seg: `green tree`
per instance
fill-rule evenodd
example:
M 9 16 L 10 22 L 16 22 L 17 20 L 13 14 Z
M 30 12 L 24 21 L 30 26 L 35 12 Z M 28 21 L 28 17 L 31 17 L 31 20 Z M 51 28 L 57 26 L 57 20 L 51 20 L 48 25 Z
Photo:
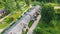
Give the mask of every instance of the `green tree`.
M 25 0 L 25 3 L 29 6 L 31 1 L 32 0 Z
M 0 1 L 0 6 L 4 6 L 4 2 L 1 0 Z
M 5 5 L 5 9 L 9 12 L 11 12 L 15 10 L 16 9 L 16 5 L 15 0 L 6 0 Z
M 47 23 L 48 23 L 53 19 L 54 19 L 55 14 L 54 9 L 51 5 L 44 5 L 41 12 L 42 18 L 42 20 Z
M 56 0 L 58 1 L 56 2 L 60 4 L 60 0 Z

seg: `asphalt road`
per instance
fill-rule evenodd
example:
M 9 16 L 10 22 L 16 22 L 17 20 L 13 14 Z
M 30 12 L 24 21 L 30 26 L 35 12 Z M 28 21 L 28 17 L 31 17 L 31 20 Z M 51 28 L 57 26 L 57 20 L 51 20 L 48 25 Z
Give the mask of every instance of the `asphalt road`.
M 27 34 L 33 34 L 33 31 L 36 27 L 39 22 L 39 21 L 41 17 L 41 15 L 40 15 L 36 18 L 38 19 L 34 21 L 34 22 L 28 31 Z
M 28 15 L 25 15 L 18 21 L 14 24 L 13 25 L 12 27 L 11 25 L 11 29 L 10 27 L 7 31 L 6 30 L 4 34 L 21 34 L 23 29 L 24 29 L 25 25 L 26 27 L 27 25 L 30 21 L 32 18 L 33 17 L 35 17 L 32 15 L 36 15 L 34 14 L 40 10 L 40 6 L 36 6 L 33 10 L 29 11 L 30 12 L 26 14 Z M 33 28 L 37 27 L 34 25 L 37 25 L 37 23 L 39 19 L 39 17 L 40 17 L 42 16 L 38 16 L 37 20 L 38 18 L 38 20 L 34 22 L 34 24 Z M 32 30 L 33 30 L 33 29 L 32 28 Z

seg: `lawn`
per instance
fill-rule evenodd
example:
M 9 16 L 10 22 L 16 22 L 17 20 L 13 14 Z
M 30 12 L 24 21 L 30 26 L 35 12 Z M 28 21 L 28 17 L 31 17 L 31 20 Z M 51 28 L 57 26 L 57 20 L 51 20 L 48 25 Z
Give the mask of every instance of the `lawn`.
M 0 29 L 3 28 L 4 28 L 14 21 L 15 21 L 21 18 L 22 14 L 28 10 L 30 8 L 26 6 L 24 10 L 21 11 L 19 10 L 13 13 L 2 21 L 0 24 Z
M 9 23 L 1 24 L 0 22 L 0 29 L 1 29 L 7 26 L 8 24 Z

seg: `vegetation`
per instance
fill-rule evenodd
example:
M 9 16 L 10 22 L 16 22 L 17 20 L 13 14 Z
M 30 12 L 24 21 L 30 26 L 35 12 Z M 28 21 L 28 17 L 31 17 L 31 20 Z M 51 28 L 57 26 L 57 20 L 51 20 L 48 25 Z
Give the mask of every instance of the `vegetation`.
M 30 21 L 28 25 L 29 29 L 31 27 L 34 21 Z
M 50 1 L 48 0 L 47 2 L 46 0 L 40 0 L 40 1 L 38 0 L 41 3 L 41 1 L 44 2 L 42 4 L 41 18 L 36 28 L 35 28 L 34 32 L 33 32 L 34 34 L 60 34 L 60 27 L 59 27 L 60 25 L 59 24 L 60 24 L 59 14 L 60 15 L 59 11 L 60 9 L 54 9 L 55 6 L 60 6 L 59 3 L 57 1 L 59 1 L 59 0 L 55 0 L 53 1 L 53 0 L 51 0 Z M 54 1 L 56 1 L 54 2 Z M 52 2 L 51 1 L 52 1 Z
M 22 16 L 23 13 L 25 13 L 29 9 L 29 6 L 28 6 L 25 4 L 25 1 L 21 1 L 21 0 L 0 0 L 0 7 L 2 11 L 2 9 L 6 10 L 6 12 L 7 14 L 5 14 L 4 18 L 7 14 L 11 14 L 5 18 L 0 23 L 1 25 L 0 25 L 0 29 L 4 28 L 13 22 L 13 21 L 16 21 L 16 20 L 20 19 L 21 16 Z M 3 15 L 2 15 L 3 18 Z M 24 5 L 25 4 L 25 5 Z
M 44 5 L 41 12 L 42 20 L 47 23 L 48 23 L 53 19 L 54 19 L 55 14 L 54 9 L 51 5 L 47 5 L 47 6 Z
M 4 11 L 2 16 L 0 16 L 0 17 L 4 18 L 5 16 L 6 18 L 1 21 L 0 24 L 0 29 L 4 28 L 6 28 L 4 27 L 8 28 L 12 25 L 10 25 L 13 21 L 13 25 L 19 18 L 20 20 L 21 15 L 27 11 L 25 10 L 28 10 L 30 5 L 35 6 L 36 5 L 40 5 L 42 8 L 41 15 L 41 19 L 38 24 L 33 33 L 36 34 L 60 34 L 60 9 L 56 9 L 53 7 L 57 7 L 55 6 L 60 7 L 60 0 L 0 0 L 0 10 L 3 10 L 4 8 L 5 14 Z M 30 27 L 31 27 L 33 21 L 29 21 L 31 22 L 27 25 Z M 10 15 L 7 17 L 6 17 L 8 14 L 12 14 Z M 3 30 L 5 31 L 7 29 Z M 8 27 L 6 27 L 7 25 Z
M 19 11 L 17 12 L 15 12 L 13 13 L 3 20 L 4 21 L 0 23 L 1 24 L 3 24 L 1 25 L 0 26 L 1 26 L 0 29 L 2 27 L 3 29 L 3 26 L 6 27 L 4 25 L 7 25 L 11 23 L 11 22 L 16 20 L 21 17 L 22 13 Z M 26 8 L 26 9 L 27 10 L 29 7 Z M 25 11 L 25 10 L 24 9 L 24 11 Z M 23 11 L 23 13 L 24 13 L 24 12 Z

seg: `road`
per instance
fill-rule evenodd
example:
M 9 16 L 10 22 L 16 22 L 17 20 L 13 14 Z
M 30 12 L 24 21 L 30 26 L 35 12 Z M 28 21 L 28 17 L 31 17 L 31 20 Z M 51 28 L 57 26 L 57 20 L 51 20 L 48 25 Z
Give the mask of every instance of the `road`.
M 34 16 L 32 16 L 36 14 L 36 12 L 39 12 L 40 9 L 40 6 L 37 5 L 38 6 L 32 7 L 33 9 L 30 10 L 30 11 L 27 12 L 24 14 L 24 16 L 21 17 L 21 19 L 19 19 L 19 21 L 16 22 L 15 24 L 13 24 L 9 29 L 4 32 L 4 34 L 21 34 L 24 28 L 25 27 L 28 25 L 29 22 L 30 22 L 30 20 L 32 20 L 32 19 Z M 36 21 L 36 24 L 38 20 Z M 38 18 L 39 19 L 39 18 Z
M 4 29 L 0 29 L 0 34 L 3 30 Z
M 60 9 L 60 6 L 54 6 L 54 9 Z
M 33 34 L 33 31 L 36 27 L 39 22 L 39 21 L 41 17 L 41 15 L 40 15 L 36 18 L 38 19 L 34 21 L 34 22 L 27 33 L 28 34 Z

